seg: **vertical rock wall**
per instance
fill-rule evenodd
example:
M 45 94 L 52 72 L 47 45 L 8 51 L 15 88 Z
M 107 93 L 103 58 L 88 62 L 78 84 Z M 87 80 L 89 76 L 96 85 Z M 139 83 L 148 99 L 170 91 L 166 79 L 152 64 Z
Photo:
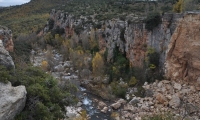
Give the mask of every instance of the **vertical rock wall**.
M 192 80 L 196 81 L 200 75 L 200 54 L 199 56 L 200 50 L 200 14 L 198 13 L 187 13 L 180 21 L 177 27 L 172 36 L 169 44 L 169 48 L 167 52 L 167 56 L 165 68 L 166 68 L 166 75 L 167 77 L 175 80 L 179 80 L 192 81 Z
M 130 62 L 132 66 L 142 67 L 147 53 L 148 47 L 153 48 L 160 54 L 160 67 L 166 74 L 167 78 L 178 79 L 197 79 L 200 74 L 199 69 L 200 64 L 199 60 L 198 51 L 199 47 L 198 44 L 200 44 L 198 41 L 199 39 L 199 15 L 200 13 L 189 12 L 184 14 L 167 13 L 162 16 L 162 23 L 155 28 L 151 31 L 147 31 L 145 28 L 145 23 L 142 21 L 138 23 L 129 23 L 129 25 L 127 21 L 122 21 L 118 19 L 115 19 L 103 21 L 100 22 L 92 18 L 92 22 L 102 24 L 101 29 L 98 29 L 97 32 L 100 37 L 99 43 L 102 49 L 107 48 L 108 52 L 107 60 L 112 61 L 113 56 L 113 52 L 116 47 L 123 53 L 125 53 Z M 54 30 L 58 26 L 65 29 L 66 37 L 74 33 L 73 31 L 76 26 L 81 26 L 81 27 L 85 33 L 89 34 L 93 26 L 90 22 L 85 22 L 88 21 L 87 17 L 82 16 L 76 20 L 72 15 L 58 11 L 52 10 L 52 12 L 49 17 L 54 20 Z M 48 31 L 48 23 L 45 30 Z

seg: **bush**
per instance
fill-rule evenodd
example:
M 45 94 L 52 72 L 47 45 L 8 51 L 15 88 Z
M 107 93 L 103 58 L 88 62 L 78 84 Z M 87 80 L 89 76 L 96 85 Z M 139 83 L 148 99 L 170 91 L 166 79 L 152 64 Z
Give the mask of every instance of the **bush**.
M 53 29 L 54 25 L 54 21 L 55 20 L 51 19 L 49 21 L 49 30 Z
M 159 13 L 157 12 L 153 12 L 149 14 L 145 20 L 146 25 L 146 29 L 150 31 L 151 31 L 161 23 L 161 17 Z
M 112 91 L 114 95 L 121 98 L 125 98 L 127 89 L 129 87 L 125 84 L 122 84 L 117 82 L 113 82 L 109 85 L 111 85 Z
M 58 82 L 54 78 L 47 74 L 39 68 L 35 67 L 33 67 L 27 66 L 29 67 L 23 69 L 19 69 L 17 66 L 16 73 L 13 77 L 11 77 L 12 84 L 17 86 L 20 85 L 25 85 L 25 86 L 27 90 L 27 99 L 26 104 L 24 109 L 16 118 L 16 120 L 22 120 L 33 119 L 40 120 L 38 119 L 47 120 L 51 120 L 64 118 L 65 110 L 64 106 L 66 106 L 71 102 L 66 99 L 69 98 L 74 98 L 67 91 L 65 87 L 65 91 L 58 87 Z
M 129 86 L 131 86 L 131 87 L 136 85 L 137 81 L 137 80 L 134 76 L 132 77 L 131 78 L 129 82 Z
M 10 72 L 6 69 L 7 68 L 1 65 L 0 66 L 0 82 L 7 83 L 8 81 L 8 79 L 9 81 L 11 77 Z

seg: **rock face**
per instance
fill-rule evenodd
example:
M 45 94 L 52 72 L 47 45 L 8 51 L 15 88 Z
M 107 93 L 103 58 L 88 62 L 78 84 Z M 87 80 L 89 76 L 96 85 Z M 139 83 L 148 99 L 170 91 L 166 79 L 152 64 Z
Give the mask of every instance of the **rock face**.
M 188 12 L 184 14 L 167 13 L 162 16 L 162 23 L 156 27 L 151 31 L 147 31 L 145 28 L 145 23 L 143 23 L 142 20 L 134 20 L 136 21 L 142 21 L 136 23 L 128 23 L 126 20 L 124 21 L 117 19 L 107 20 L 103 21 L 99 21 L 93 18 L 90 21 L 87 16 L 80 16 L 80 18 L 76 18 L 72 15 L 67 14 L 69 13 L 53 10 L 50 14 L 50 20 L 44 30 L 46 33 L 50 28 L 57 29 L 64 29 L 66 37 L 72 36 L 76 31 L 83 32 L 89 35 L 93 27 L 92 22 L 96 24 L 101 24 L 101 26 L 96 29 L 95 32 L 99 38 L 99 45 L 102 50 L 108 49 L 107 61 L 112 61 L 113 57 L 113 52 L 116 48 L 123 53 L 125 53 L 130 62 L 130 65 L 133 66 L 142 67 L 148 50 L 148 47 L 153 48 L 159 53 L 160 57 L 160 67 L 165 73 L 166 77 L 178 80 L 192 80 L 196 81 L 200 75 L 200 56 L 198 55 L 200 47 L 200 42 L 198 41 L 200 38 L 199 33 L 200 21 L 199 19 L 200 13 L 196 12 Z
M 8 51 L 13 51 L 13 46 L 12 37 L 12 33 L 9 29 L 8 31 L 8 28 L 0 26 L 0 65 L 3 65 L 8 68 L 12 68 L 14 67 L 14 63 L 11 56 L 10 56 Z
M 179 19 L 183 17 L 183 14 L 164 14 L 162 17 L 162 24 L 155 28 L 151 31 L 147 31 L 145 28 L 145 23 L 141 22 L 134 23 L 130 23 L 117 19 L 108 20 L 104 21 L 99 21 L 95 19 L 89 20 L 87 16 L 80 16 L 80 18 L 76 18 L 72 15 L 70 15 L 66 12 L 57 11 L 53 9 L 50 15 L 50 21 L 48 21 L 46 27 L 44 28 L 44 32 L 48 32 L 48 30 L 53 29 L 64 29 L 66 37 L 72 36 L 77 30 L 81 25 L 81 29 L 78 30 L 79 31 L 89 35 L 92 27 L 91 21 L 102 26 L 95 30 L 96 33 L 99 38 L 99 46 L 101 50 L 108 49 L 107 61 L 112 61 L 113 57 L 113 52 L 116 47 L 121 52 L 126 54 L 126 56 L 129 60 L 131 65 L 134 66 L 142 67 L 144 63 L 145 58 L 148 47 L 156 48 L 155 49 L 160 55 L 160 67 L 163 67 L 166 59 L 166 54 L 171 37 L 177 26 Z M 90 23 L 86 23 L 86 21 L 90 21 Z M 143 21 L 141 20 L 135 20 L 138 21 Z
M 7 51 L 12 52 L 13 50 L 14 44 L 13 46 L 12 35 L 12 31 L 7 28 L 8 27 L 0 26 L 0 38 L 2 41 L 4 46 Z
M 187 13 L 180 21 L 176 29 L 173 34 L 169 44 L 169 48 L 167 52 L 166 69 L 166 76 L 172 79 L 177 80 L 194 80 L 195 83 L 196 81 L 200 75 L 200 58 L 199 53 L 200 47 L 200 43 L 199 39 L 200 39 L 199 33 L 200 21 L 200 14 L 198 13 Z
M 6 84 L 2 83 L 0 83 L 0 109 L 1 107 L 0 112 L 0 120 L 13 120 L 17 113 L 18 115 L 23 109 L 25 105 L 26 99 L 26 92 L 27 94 L 25 87 L 25 86 L 12 87 L 11 84 L 11 83 Z

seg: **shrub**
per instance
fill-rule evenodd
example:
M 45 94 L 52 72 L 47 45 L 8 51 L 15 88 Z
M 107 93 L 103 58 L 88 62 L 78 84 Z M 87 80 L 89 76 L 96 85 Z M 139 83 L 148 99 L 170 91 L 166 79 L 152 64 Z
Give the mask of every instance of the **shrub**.
M 0 66 L 0 82 L 7 83 L 9 81 L 11 77 L 10 72 L 6 69 L 7 68 L 1 65 Z
M 23 85 L 26 87 L 27 91 L 27 98 L 26 105 L 24 109 L 16 118 L 16 120 L 21 120 L 34 119 L 38 120 L 40 119 L 45 120 L 49 120 L 60 119 L 64 117 L 65 110 L 64 106 L 66 106 L 71 102 L 66 99 L 68 98 L 73 99 L 71 98 L 75 98 L 69 94 L 71 93 L 66 92 L 71 88 L 65 88 L 65 90 L 62 90 L 62 89 L 58 87 L 58 83 L 54 78 L 47 74 L 39 68 L 35 67 L 33 67 L 28 66 L 28 67 L 23 69 L 19 69 L 19 67 L 16 68 L 16 74 L 10 79 L 14 79 L 12 83 L 17 86 L 18 85 Z
M 128 88 L 127 84 L 123 84 L 116 82 L 112 82 L 110 85 L 112 89 L 113 94 L 118 97 L 123 98 L 125 98 L 127 89 L 127 86 Z
M 49 30 L 53 29 L 54 25 L 54 21 L 55 20 L 51 19 L 49 21 Z
M 131 86 L 131 87 L 136 85 L 137 81 L 137 80 L 134 76 L 132 77 L 131 78 L 129 82 L 129 86 Z
M 146 26 L 145 26 L 147 30 L 151 31 L 161 23 L 161 17 L 159 13 L 157 12 L 153 12 L 149 14 L 145 20 Z

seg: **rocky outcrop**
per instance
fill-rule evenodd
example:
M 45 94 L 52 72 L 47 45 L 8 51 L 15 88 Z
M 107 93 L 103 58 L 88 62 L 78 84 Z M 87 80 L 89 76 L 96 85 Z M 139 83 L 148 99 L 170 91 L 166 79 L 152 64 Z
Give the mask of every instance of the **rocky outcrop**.
M 0 120 L 13 120 L 16 115 L 20 113 L 23 109 L 25 105 L 26 99 L 26 92 L 27 94 L 25 87 L 26 86 L 22 86 L 12 87 L 10 82 L 6 84 L 2 83 L 0 83 L 0 109 L 1 107 L 0 112 Z
M 12 31 L 7 28 L 8 27 L 0 26 L 0 39 L 2 40 L 3 44 L 3 45 L 7 51 L 12 52 L 13 50 L 14 45 L 12 39 Z
M 14 63 L 11 56 L 10 56 L 8 51 L 13 51 L 13 45 L 12 38 L 12 34 L 10 30 L 8 30 L 8 28 L 0 26 L 0 65 L 3 65 L 8 68 L 12 68 L 14 67 Z
M 176 80 L 181 80 L 193 82 L 197 82 L 196 80 L 199 78 L 200 74 L 200 58 L 199 53 L 200 47 L 200 43 L 199 39 L 200 39 L 199 33 L 200 23 L 200 13 L 187 13 L 180 21 L 176 29 L 173 34 L 169 44 L 169 48 L 167 52 L 166 67 L 165 65 L 166 71 L 166 76 L 169 78 Z

